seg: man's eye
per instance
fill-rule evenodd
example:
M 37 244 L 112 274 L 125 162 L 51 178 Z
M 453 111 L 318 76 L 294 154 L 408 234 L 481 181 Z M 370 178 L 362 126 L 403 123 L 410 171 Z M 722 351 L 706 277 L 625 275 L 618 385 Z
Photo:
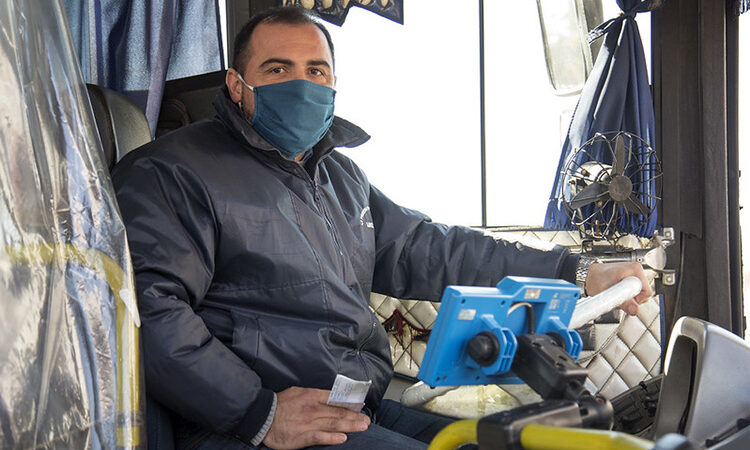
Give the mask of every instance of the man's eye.
M 320 76 L 324 75 L 323 71 L 319 69 L 315 68 L 311 68 L 310 71 L 311 74 L 316 76 Z
M 269 70 L 270 73 L 276 74 L 280 74 L 284 72 L 284 68 L 282 67 L 274 67 Z

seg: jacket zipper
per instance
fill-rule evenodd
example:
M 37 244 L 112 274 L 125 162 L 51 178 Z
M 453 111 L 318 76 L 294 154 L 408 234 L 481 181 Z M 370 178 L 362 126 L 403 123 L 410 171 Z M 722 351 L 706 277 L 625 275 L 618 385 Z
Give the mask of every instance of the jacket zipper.
M 323 215 L 326 225 L 335 247 L 340 256 L 342 275 L 345 270 L 345 261 L 342 247 L 336 235 L 335 230 L 329 216 L 327 209 L 321 200 L 320 189 L 314 178 L 309 176 L 305 170 L 305 174 L 309 178 L 313 193 L 313 197 L 316 205 Z M 372 338 L 377 325 L 373 314 L 368 310 L 369 314 L 370 328 L 367 337 L 358 344 L 356 352 L 364 373 L 367 379 L 372 380 L 362 354 L 363 346 L 367 345 Z
M 370 328 L 368 336 L 358 345 L 357 350 L 357 355 L 363 368 L 364 373 L 368 380 L 371 380 L 367 366 L 361 353 L 363 348 L 372 338 L 376 327 L 376 323 L 373 319 L 373 315 L 374 314 L 370 313 Z
M 339 257 L 343 276 L 345 275 L 345 257 L 343 252 L 343 248 L 335 233 L 335 229 L 329 216 L 327 209 L 321 200 L 320 189 L 315 180 L 311 178 L 311 183 L 313 191 L 313 195 L 316 205 L 322 214 L 328 230 L 334 244 L 335 250 L 339 253 Z

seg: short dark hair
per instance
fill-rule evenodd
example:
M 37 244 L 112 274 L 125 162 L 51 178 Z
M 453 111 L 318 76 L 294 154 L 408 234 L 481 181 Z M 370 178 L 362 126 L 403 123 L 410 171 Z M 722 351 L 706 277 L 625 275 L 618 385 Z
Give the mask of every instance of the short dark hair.
M 255 15 L 247 22 L 236 36 L 234 42 L 234 46 L 231 67 L 243 75 L 243 71 L 249 59 L 249 43 L 254 30 L 260 23 L 279 23 L 291 25 L 304 25 L 308 24 L 317 26 L 324 35 L 328 44 L 332 57 L 332 61 L 335 67 L 334 48 L 333 43 L 329 32 L 321 22 L 319 18 L 301 7 L 295 6 L 273 8 L 259 13 Z

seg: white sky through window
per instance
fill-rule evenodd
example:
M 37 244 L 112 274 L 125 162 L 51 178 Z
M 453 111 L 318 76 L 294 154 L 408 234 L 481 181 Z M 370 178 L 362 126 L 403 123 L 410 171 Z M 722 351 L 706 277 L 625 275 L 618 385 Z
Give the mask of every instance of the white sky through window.
M 335 43 L 337 84 L 336 114 L 361 126 L 372 136 L 371 141 L 355 150 L 341 150 L 362 167 L 372 183 L 401 205 L 423 211 L 437 221 L 449 224 L 476 225 L 481 224 L 481 190 L 478 5 L 473 2 L 462 3 L 460 9 L 450 0 L 433 0 L 429 2 L 407 1 L 404 5 L 405 26 L 400 25 L 357 7 L 351 8 L 343 28 L 328 25 Z M 547 76 L 536 2 L 505 3 L 489 1 L 485 3 L 486 130 L 488 225 L 542 225 L 563 141 L 578 96 L 558 97 L 554 95 Z M 646 50 L 650 49 L 649 14 L 639 14 L 638 20 Z M 614 0 L 604 0 L 604 18 L 614 17 L 620 12 Z

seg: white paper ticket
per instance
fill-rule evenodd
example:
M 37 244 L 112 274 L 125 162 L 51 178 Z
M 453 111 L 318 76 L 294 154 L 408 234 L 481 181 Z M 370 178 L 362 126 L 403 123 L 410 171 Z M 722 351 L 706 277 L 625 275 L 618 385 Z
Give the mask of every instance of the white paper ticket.
M 366 381 L 358 381 L 339 374 L 338 373 L 326 404 L 331 406 L 342 407 L 353 411 L 358 412 L 362 409 L 367 393 L 372 382 L 370 380 Z

